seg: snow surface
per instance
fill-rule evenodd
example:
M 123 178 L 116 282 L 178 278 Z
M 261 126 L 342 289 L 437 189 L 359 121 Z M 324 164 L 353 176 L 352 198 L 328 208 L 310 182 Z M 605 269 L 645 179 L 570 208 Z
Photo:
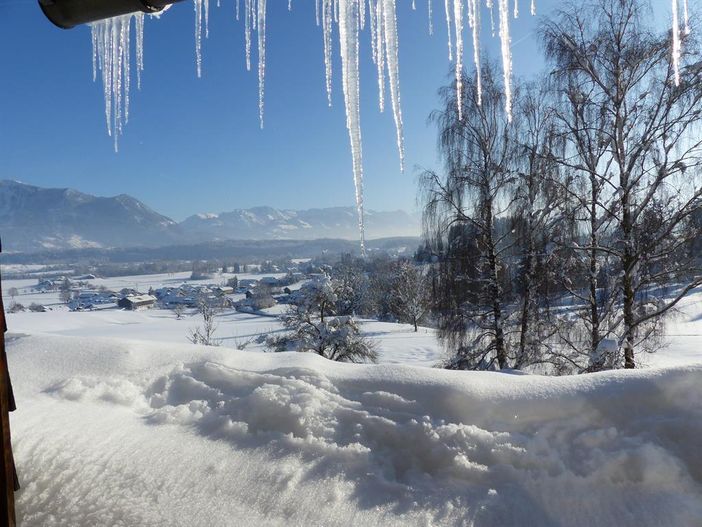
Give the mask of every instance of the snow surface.
M 702 429 L 702 364 L 562 378 L 439 370 L 397 365 L 353 365 L 333 363 L 311 354 L 257 354 L 226 349 L 97 338 L 36 335 L 12 338 L 8 351 L 20 409 L 12 415 L 14 446 L 23 489 L 17 496 L 21 525 L 191 525 L 212 526 L 239 525 L 584 525 L 697 526 L 702 518 L 702 456 L 698 447 Z
M 454 372 L 428 368 L 442 357 L 432 330 L 364 320 L 363 332 L 378 342 L 381 365 L 337 364 L 308 353 L 265 353 L 252 337 L 280 330 L 276 306 L 265 316 L 228 312 L 217 318 L 223 347 L 209 348 L 185 344 L 186 331 L 200 322 L 194 314 L 179 320 L 167 310 L 24 313 L 9 314 L 8 356 L 19 409 L 12 414 L 13 442 L 23 488 L 17 496 L 20 525 L 37 526 L 426 525 L 524 526 L 702 526 L 702 345 L 702 297 L 698 293 L 685 299 L 679 315 L 668 324 L 668 348 L 656 354 L 639 358 L 645 369 L 559 378 L 492 372 Z M 183 279 L 179 274 L 106 279 L 108 287 L 160 285 Z M 22 281 L 7 281 L 2 288 L 21 287 Z M 232 349 L 248 341 L 245 351 Z

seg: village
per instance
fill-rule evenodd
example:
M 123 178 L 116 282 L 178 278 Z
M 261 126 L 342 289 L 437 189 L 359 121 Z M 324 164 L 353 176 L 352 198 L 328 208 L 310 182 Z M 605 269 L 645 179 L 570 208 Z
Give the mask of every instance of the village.
M 125 278 L 101 278 L 93 274 L 72 276 L 67 274 L 37 279 L 34 285 L 28 280 L 21 280 L 10 292 L 9 311 L 16 313 L 24 311 L 40 312 L 67 310 L 74 312 L 116 309 L 121 310 L 136 311 L 154 308 L 172 310 L 179 314 L 185 309 L 196 309 L 203 305 L 215 308 L 232 308 L 242 312 L 254 312 L 280 304 L 289 304 L 295 292 L 305 282 L 325 275 L 323 269 L 308 264 L 301 270 L 302 266 L 294 264 L 282 272 L 275 266 L 272 274 L 232 273 L 227 269 L 215 272 L 204 272 L 195 265 L 192 273 L 171 273 L 167 275 L 147 275 Z M 133 281 L 133 285 L 119 287 L 126 281 Z M 256 271 L 264 266 L 248 266 Z

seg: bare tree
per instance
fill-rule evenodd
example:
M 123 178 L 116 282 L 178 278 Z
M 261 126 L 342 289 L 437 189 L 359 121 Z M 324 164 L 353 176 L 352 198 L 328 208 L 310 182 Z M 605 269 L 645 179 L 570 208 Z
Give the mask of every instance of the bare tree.
M 187 337 L 190 342 L 207 346 L 219 346 L 220 341 L 214 337 L 217 327 L 215 318 L 216 316 L 216 309 L 204 301 L 199 303 L 198 310 L 203 318 L 203 322 L 202 326 L 190 330 Z
M 555 114 L 549 100 L 551 86 L 545 82 L 540 84 L 530 83 L 522 86 L 515 105 L 517 154 L 513 159 L 518 178 L 513 188 L 513 232 L 519 246 L 517 256 L 520 262 L 519 275 L 516 285 L 515 300 L 518 304 L 518 339 L 514 352 L 514 367 L 518 369 L 530 364 L 544 361 L 550 339 L 555 333 L 549 308 L 549 289 L 553 271 L 549 246 L 560 218 L 558 208 L 563 198 L 558 182 L 559 176 L 559 166 L 555 159 L 562 142 L 557 131 Z
M 614 261 L 613 269 L 617 277 L 617 306 L 620 314 L 615 321 L 625 368 L 634 368 L 636 347 L 650 338 L 659 329 L 661 320 L 688 292 L 702 283 L 684 249 L 692 237 L 700 235 L 687 229 L 689 217 L 699 209 L 702 196 L 699 171 L 702 160 L 702 140 L 698 128 L 702 107 L 702 77 L 697 44 L 687 35 L 680 84 L 670 63 L 671 49 L 669 34 L 656 34 L 646 20 L 651 16 L 644 2 L 637 0 L 599 0 L 591 4 L 569 7 L 543 27 L 547 52 L 555 66 L 555 72 L 565 80 L 561 88 L 572 116 L 563 119 L 569 132 L 576 132 L 573 147 L 577 154 L 571 168 L 590 177 L 591 197 L 584 203 L 590 207 L 591 240 L 586 250 L 591 251 L 591 277 L 603 254 Z M 672 281 L 681 285 L 672 297 L 650 296 L 655 286 Z M 604 336 L 597 332 L 600 317 L 592 300 L 592 346 Z M 599 285 L 590 281 L 590 298 Z
M 425 195 L 425 221 L 427 233 L 443 256 L 443 266 L 439 282 L 443 304 L 438 309 L 440 335 L 456 354 L 447 366 L 460 369 L 490 367 L 495 363 L 501 368 L 509 368 L 509 362 L 505 326 L 509 315 L 501 274 L 504 268 L 503 258 L 511 249 L 510 233 L 499 229 L 499 219 L 509 208 L 508 190 L 515 180 L 512 164 L 515 143 L 513 137 L 514 130 L 505 111 L 503 90 L 498 81 L 494 65 L 487 63 L 484 68 L 482 82 L 482 98 L 475 78 L 463 76 L 463 94 L 460 101 L 454 84 L 441 90 L 444 108 L 431 116 L 439 129 L 439 150 L 444 160 L 446 177 L 430 171 L 424 173 L 422 181 Z
M 418 325 L 424 318 L 427 314 L 430 308 L 429 286 L 427 277 L 422 268 L 415 265 L 407 261 L 403 261 L 399 263 L 392 290 L 392 301 L 395 312 L 399 315 L 400 320 L 407 321 L 413 325 L 415 333 L 418 331 Z
M 19 293 L 17 288 L 16 287 L 12 287 L 8 289 L 8 293 L 11 298 L 12 301 L 14 302 L 15 299 L 18 294 Z

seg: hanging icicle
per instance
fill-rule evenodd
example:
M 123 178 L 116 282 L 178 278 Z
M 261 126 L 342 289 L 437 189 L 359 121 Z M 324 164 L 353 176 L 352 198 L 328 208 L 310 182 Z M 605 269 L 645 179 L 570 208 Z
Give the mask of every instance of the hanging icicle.
M 91 24 L 92 51 L 93 57 L 93 80 L 97 80 L 97 71 L 101 71 L 101 78 L 104 90 L 105 112 L 107 131 L 114 141 L 114 149 L 118 152 L 119 138 L 122 133 L 124 123 L 128 122 L 129 110 L 130 72 L 130 36 L 131 20 L 136 19 L 136 47 L 137 71 L 140 79 L 140 72 L 143 68 L 143 13 L 137 13 L 109 19 Z
M 428 2 L 428 27 L 429 35 L 433 35 L 433 9 L 432 0 L 427 0 Z
M 509 0 L 498 0 L 499 4 L 499 18 L 500 24 L 499 31 L 501 43 L 501 52 L 503 64 L 503 69 L 505 105 L 508 121 L 512 122 L 512 66 L 511 43 L 509 20 Z
M 462 96 L 462 89 L 463 65 L 462 61 L 463 57 L 463 0 L 453 0 L 454 16 L 455 52 L 456 62 L 455 66 L 456 84 L 456 92 L 458 104 L 458 118 L 462 121 L 462 111 L 463 107 Z
M 680 86 L 680 63 L 681 53 L 680 30 L 679 23 L 678 0 L 672 0 L 672 59 L 676 86 Z
M 404 159 L 405 155 L 404 148 L 403 123 L 400 99 L 399 54 L 395 0 L 382 0 L 384 9 L 383 14 L 383 21 L 385 42 L 384 46 L 387 59 L 388 71 L 388 75 L 394 120 L 396 127 L 396 136 L 398 151 L 400 158 L 400 169 L 404 172 Z
M 396 0 L 315 0 L 315 21 L 322 27 L 326 86 L 328 105 L 332 103 L 332 41 L 333 25 L 337 24 L 342 64 L 342 81 L 347 124 L 351 145 L 354 178 L 362 246 L 364 242 L 363 225 L 363 177 L 361 144 L 359 93 L 359 32 L 364 29 L 367 14 L 370 22 L 372 57 L 377 69 L 380 109 L 384 111 L 387 74 L 401 166 L 404 167 L 404 146 L 398 59 L 398 35 L 396 13 Z M 137 87 L 141 87 L 141 74 L 144 68 L 143 43 L 144 15 L 140 13 L 91 24 L 93 75 L 95 81 L 99 70 L 104 89 L 106 122 L 108 134 L 114 138 L 115 148 L 129 115 L 130 79 L 130 37 L 131 19 L 135 18 Z M 482 101 L 481 56 L 480 36 L 482 0 L 444 0 L 447 28 L 449 60 L 456 59 L 456 87 L 459 99 L 462 93 L 463 39 L 463 23 L 466 13 L 472 37 L 478 104 Z M 257 33 L 259 96 L 259 120 L 263 127 L 266 60 L 266 0 L 243 0 L 246 69 L 251 70 L 252 31 Z M 506 111 L 508 119 L 512 121 L 512 66 L 510 18 L 519 16 L 519 0 L 492 0 L 485 0 L 484 6 L 489 10 L 493 35 L 495 35 L 494 8 L 498 8 L 500 45 L 502 61 Z M 675 74 L 675 83 L 679 85 L 683 38 L 690 33 L 689 0 L 682 0 L 682 29 L 680 0 L 672 0 L 672 62 Z M 207 39 L 209 31 L 209 0 L 193 0 L 195 15 L 195 48 L 197 77 L 202 75 L 202 33 Z M 433 0 L 427 0 L 429 33 L 433 34 Z M 235 19 L 240 20 L 240 0 L 235 0 Z M 530 0 L 530 14 L 536 16 L 536 0 Z M 411 8 L 416 10 L 416 0 L 412 0 Z M 288 8 L 292 9 L 292 0 L 288 0 Z M 462 118 L 462 108 L 459 104 L 459 114 Z
M 481 18 L 480 0 L 469 0 L 470 9 L 469 10 L 469 24 L 472 29 L 474 57 L 474 63 L 476 72 L 477 102 L 479 106 L 482 104 L 482 83 L 481 62 L 480 51 L 481 53 L 480 42 Z
M 342 82 L 346 114 L 347 127 L 351 144 L 352 162 L 360 239 L 361 253 L 365 256 L 365 239 L 364 216 L 362 149 L 360 118 L 359 50 L 359 15 L 358 0 L 337 0 L 340 49 L 342 68 Z
M 266 0 L 257 0 L 257 25 L 258 47 L 258 70 L 259 92 L 259 113 L 260 127 L 263 128 L 264 120 L 264 97 L 265 77 L 266 55 Z

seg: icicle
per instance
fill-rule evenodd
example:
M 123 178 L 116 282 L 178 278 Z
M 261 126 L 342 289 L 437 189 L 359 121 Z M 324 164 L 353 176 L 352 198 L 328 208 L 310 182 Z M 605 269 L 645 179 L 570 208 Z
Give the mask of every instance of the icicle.
M 203 2 L 204 17 L 205 23 L 205 39 L 209 38 L 209 0 L 202 0 Z
M 490 13 L 491 37 L 492 35 L 493 39 L 496 35 L 495 28 L 494 11 L 494 7 L 492 1 L 493 0 L 488 0 L 488 6 Z
M 252 6 L 251 4 L 253 0 L 245 0 L 244 6 L 245 44 L 245 48 L 246 68 L 249 72 L 251 68 L 251 30 Z
M 477 102 L 479 106 L 482 104 L 482 81 L 481 68 L 480 45 L 480 33 L 481 25 L 480 0 L 469 0 L 471 7 L 470 11 L 471 11 L 470 25 L 472 29 L 474 57 L 474 61 L 476 72 Z
M 433 11 L 432 0 L 427 0 L 428 2 L 428 27 L 429 35 L 433 35 Z
M 453 0 L 454 8 L 455 40 L 455 49 L 456 63 L 455 67 L 456 77 L 456 86 L 458 106 L 458 116 L 459 120 L 462 120 L 462 87 L 463 65 L 462 61 L 463 57 L 463 0 Z
M 514 17 L 516 20 L 519 16 L 519 0 L 514 0 Z
M 500 34 L 504 81 L 505 105 L 508 121 L 512 122 L 512 72 L 511 41 L 509 23 L 509 0 L 499 0 Z
M 292 0 L 288 0 L 288 11 L 292 11 Z
M 259 111 L 260 127 L 263 128 L 264 120 L 264 97 L 265 77 L 266 55 L 266 0 L 258 0 L 257 11 L 258 60 L 259 99 Z
M 377 0 L 369 0 L 369 18 L 371 41 L 371 54 L 373 63 L 377 65 L 378 61 L 378 41 L 377 34 L 376 9 L 376 4 Z
M 144 54 L 143 49 L 144 27 L 144 13 L 137 13 L 134 15 L 135 19 L 136 43 L 136 58 L 137 80 L 137 88 L 141 90 L 141 75 L 144 69 Z
M 236 0 L 235 5 L 235 17 L 238 22 L 240 19 L 240 0 Z
M 108 134 L 113 137 L 115 151 L 118 151 L 119 140 L 123 127 L 123 120 L 128 119 L 130 79 L 130 34 L 131 20 L 135 15 L 127 15 L 109 19 L 91 24 L 91 33 L 93 48 L 94 80 L 99 69 L 104 90 L 105 110 L 106 125 Z M 142 53 L 138 49 L 136 54 Z
M 315 12 L 316 24 L 319 28 L 320 24 L 320 0 L 315 0 Z
M 195 43 L 196 65 L 197 78 L 201 78 L 202 60 L 201 50 L 202 34 L 202 22 L 203 0 L 194 0 L 195 20 Z
M 672 34 L 672 57 L 676 86 L 680 86 L 680 65 L 681 51 L 680 32 L 679 23 L 678 0 L 672 0 L 672 15 L 673 19 Z
M 403 121 L 402 116 L 400 98 L 400 92 L 398 39 L 396 15 L 396 4 L 395 0 L 382 0 L 384 9 L 383 20 L 385 43 L 384 44 L 388 68 L 388 74 L 394 121 L 396 126 L 396 135 L 398 151 L 400 158 L 400 169 L 404 172 L 404 160 L 405 156 L 404 147 Z
M 325 76 L 328 104 L 331 108 L 332 102 L 332 26 L 334 7 L 332 0 L 322 0 L 322 23 L 324 50 Z
M 690 29 L 689 18 L 689 9 L 688 0 L 684 0 L 684 31 L 685 35 L 689 35 L 691 31 Z
M 98 65 L 97 67 L 98 53 L 98 31 L 96 25 L 91 25 L 92 54 L 92 70 L 93 82 L 95 82 L 97 78 L 97 73 Z
M 375 16 L 376 24 L 376 34 L 375 38 L 376 42 L 377 58 L 377 72 L 379 95 L 379 106 L 380 112 L 384 112 L 385 106 L 385 63 L 387 50 L 386 47 L 385 28 L 383 10 L 383 0 L 376 0 L 376 12 Z
M 448 51 L 449 61 L 453 60 L 452 44 L 451 21 L 451 17 L 450 0 L 445 0 L 445 10 L 447 27 L 448 39 Z
M 357 210 L 360 236 L 361 252 L 365 255 L 364 211 L 363 196 L 363 175 L 360 118 L 360 94 L 359 71 L 358 7 L 357 0 L 337 0 L 339 15 L 339 26 L 340 50 L 342 65 L 342 81 L 346 113 L 347 126 L 350 138 Z
M 536 16 L 536 0 L 531 0 L 531 4 L 530 8 L 531 16 Z
M 411 6 L 412 10 L 416 10 L 416 5 L 415 0 L 412 0 L 412 2 Z

